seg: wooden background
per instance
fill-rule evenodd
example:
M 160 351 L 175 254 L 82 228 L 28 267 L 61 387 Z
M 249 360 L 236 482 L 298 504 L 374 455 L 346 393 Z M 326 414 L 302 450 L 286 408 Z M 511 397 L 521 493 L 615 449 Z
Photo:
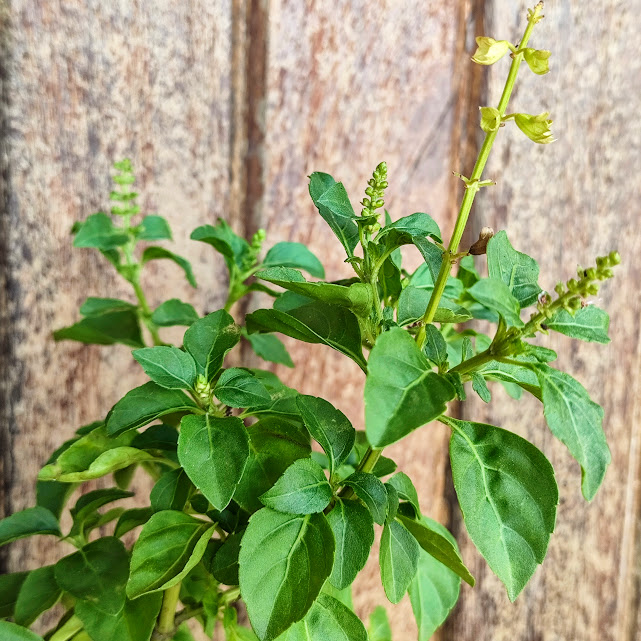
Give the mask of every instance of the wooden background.
M 127 155 L 134 160 L 143 210 L 167 216 L 174 230 L 176 250 L 192 259 L 201 288 L 190 292 L 173 266 L 159 265 L 147 274 L 153 304 L 174 295 L 193 302 L 202 313 L 218 308 L 224 289 L 223 263 L 211 250 L 188 240 L 190 230 L 221 215 L 241 234 L 265 226 L 270 244 L 284 239 L 304 242 L 323 259 L 330 279 L 349 273 L 338 246 L 308 200 L 306 175 L 315 170 L 327 171 L 345 183 L 355 205 L 375 164 L 386 159 L 391 173 L 387 204 L 394 218 L 417 211 L 429 211 L 449 234 L 462 190 L 450 171 L 470 172 L 479 140 L 478 104 L 496 104 L 507 70 L 507 60 L 486 71 L 470 63 L 475 34 L 519 40 L 528 4 L 519 0 L 424 1 L 306 0 L 0 0 L 0 390 L 0 510 L 4 515 L 34 504 L 34 478 L 50 452 L 82 424 L 103 416 L 115 401 L 144 378 L 125 348 L 54 344 L 50 331 L 77 319 L 77 307 L 88 295 L 131 296 L 96 252 L 70 249 L 71 223 L 108 206 L 110 163 Z M 491 406 L 468 402 L 463 416 L 508 427 L 534 441 L 553 461 L 561 491 L 561 505 L 547 560 L 514 606 L 465 536 L 449 477 L 446 428 L 437 424 L 423 428 L 389 452 L 418 484 L 424 511 L 451 527 L 478 582 L 473 590 L 464 585 L 459 606 L 439 634 L 440 641 L 633 641 L 641 636 L 639 381 L 640 362 L 638 285 L 640 281 L 638 225 L 641 91 L 641 0 L 550 0 L 531 46 L 552 49 L 552 72 L 541 79 L 523 69 L 509 110 L 552 111 L 558 142 L 541 149 L 508 126 L 501 133 L 486 173 L 499 185 L 480 194 L 469 238 L 485 225 L 507 230 L 514 245 L 540 260 L 542 286 L 549 288 L 598 254 L 618 247 L 625 262 L 600 296 L 600 304 L 611 312 L 611 346 L 576 345 L 560 336 L 545 341 L 605 408 L 605 427 L 614 458 L 603 488 L 589 506 L 581 499 L 579 468 L 547 432 L 538 403 L 529 399 L 518 406 L 498 388 Z M 294 346 L 297 371 L 276 370 L 303 392 L 326 396 L 362 427 L 362 374 L 325 347 Z M 0 571 L 35 568 L 61 554 L 43 537 L 6 548 Z M 357 608 L 363 617 L 384 600 L 374 560 L 358 581 Z M 389 607 L 397 640 L 416 638 L 408 599 Z

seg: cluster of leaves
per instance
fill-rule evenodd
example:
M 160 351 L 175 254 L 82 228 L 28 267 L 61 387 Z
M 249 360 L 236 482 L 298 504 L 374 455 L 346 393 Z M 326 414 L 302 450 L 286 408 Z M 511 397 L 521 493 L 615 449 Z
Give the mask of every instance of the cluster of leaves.
M 500 384 L 517 399 L 524 391 L 541 401 L 548 427 L 581 465 L 581 492 L 589 501 L 602 483 L 610 457 L 602 426 L 603 412 L 577 380 L 550 365 L 557 355 L 532 341 L 538 334 L 554 331 L 585 341 L 608 343 L 608 315 L 586 301 L 620 260 L 615 251 L 555 289 L 555 297 L 541 290 L 536 260 L 514 249 L 504 231 L 485 234 L 470 253 L 444 246 L 439 225 L 425 212 L 380 222 L 388 171 L 382 162 L 369 181 L 360 216 L 355 214 L 343 184 L 323 172 L 310 175 L 310 199 L 344 248 L 355 277 L 338 281 L 308 280 L 325 278 L 322 264 L 304 245 L 279 242 L 260 259 L 264 232 L 247 242 L 221 221 L 195 229 L 191 238 L 211 245 L 223 257 L 229 272 L 229 293 L 225 308 L 202 317 L 188 304 L 173 298 L 151 311 L 140 284 L 140 271 L 149 260 L 167 257 L 183 269 L 190 283 L 196 285 L 189 262 L 161 246 L 147 247 L 135 258 L 138 242 L 171 239 L 168 223 L 157 215 L 132 225 L 137 209 L 130 162 L 117 163 L 114 215 L 124 222 L 118 227 L 107 214 L 95 214 L 74 228 L 76 246 L 97 248 L 133 287 L 136 302 L 91 298 L 81 307 L 82 321 L 55 333 L 56 338 L 101 344 L 125 343 L 150 380 L 120 398 L 104 419 L 81 428 L 53 454 L 38 476 L 37 505 L 0 520 L 0 545 L 33 535 L 54 535 L 75 549 L 51 566 L 0 576 L 0 636 L 8 641 L 43 640 L 26 628 L 59 601 L 66 612 L 45 638 L 49 641 L 141 641 L 191 638 L 184 621 L 196 618 L 210 637 L 220 623 L 228 641 L 391 641 L 385 608 L 373 611 L 368 630 L 352 608 L 351 585 L 367 561 L 380 526 L 380 577 L 389 602 L 398 603 L 408 592 L 421 640 L 428 640 L 456 604 L 462 583 L 475 584 L 448 530 L 422 513 L 414 483 L 381 451 L 433 419 L 451 428 L 450 454 L 453 482 L 469 536 L 514 601 L 544 558 L 555 523 L 558 491 L 551 464 L 533 444 L 504 428 L 447 417 L 448 402 L 465 400 L 469 390 L 490 403 L 492 385 Z M 260 358 L 292 366 L 291 358 L 275 333 L 330 347 L 354 361 L 365 372 L 365 431 L 354 429 L 348 418 L 327 400 L 297 393 L 268 370 L 225 366 L 226 355 L 245 338 Z M 255 290 L 274 296 L 273 308 L 252 311 L 239 326 L 230 313 L 233 303 Z M 128 489 L 137 469 L 149 474 L 155 483 L 144 507 L 114 507 L 132 494 Z M 70 510 L 72 528 L 62 533 L 59 518 L 76 488 L 103 476 L 113 480 L 112 486 L 83 492 Z M 424 262 L 411 273 L 403 267 L 401 249 L 416 247 Z M 180 347 L 161 340 L 162 327 L 187 326 Z M 489 321 L 496 328 L 492 336 L 459 325 L 474 318 Z M 476 53 L 489 59 L 506 46 L 494 40 Z M 252 629 L 238 623 L 236 603 L 245 603 Z M 466 198 L 482 185 L 475 176 L 466 180 Z M 548 58 L 515 48 L 515 56 L 536 61 Z

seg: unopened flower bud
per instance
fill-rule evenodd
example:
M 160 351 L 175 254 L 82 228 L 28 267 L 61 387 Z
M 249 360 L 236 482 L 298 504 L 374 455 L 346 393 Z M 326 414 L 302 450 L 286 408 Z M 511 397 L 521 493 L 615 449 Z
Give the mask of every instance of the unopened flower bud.
M 489 133 L 497 130 L 501 123 L 501 114 L 496 108 L 490 107 L 480 107 L 481 115 L 481 121 L 480 125 L 482 130 L 487 133 Z
M 497 41 L 489 37 L 482 36 L 476 38 L 477 48 L 472 60 L 478 64 L 485 65 L 490 65 L 498 61 L 507 53 L 510 48 L 510 43 L 505 40 Z
M 538 75 L 543 75 L 549 72 L 549 58 L 552 52 L 545 50 L 538 50 L 530 48 L 527 48 L 523 51 L 525 60 L 532 71 Z
M 619 265 L 621 262 L 621 257 L 618 251 L 611 251 L 608 257 L 611 266 L 615 265 Z
M 520 114 L 515 114 L 515 121 L 520 130 L 533 141 L 540 144 L 546 144 L 554 141 L 550 127 L 553 121 L 548 119 L 549 113 L 546 112 L 538 115 Z

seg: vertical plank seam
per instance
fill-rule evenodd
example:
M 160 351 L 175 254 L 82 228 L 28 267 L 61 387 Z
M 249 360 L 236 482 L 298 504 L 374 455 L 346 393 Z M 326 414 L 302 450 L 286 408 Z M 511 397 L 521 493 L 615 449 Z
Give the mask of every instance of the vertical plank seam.
M 11 53 L 10 9 L 7 1 L 0 3 L 0 370 L 2 374 L 0 387 L 0 519 L 11 513 L 10 489 L 12 484 L 13 471 L 11 427 L 14 423 L 14 407 L 21 387 L 19 383 L 21 376 L 15 356 L 15 345 L 12 333 L 12 312 L 10 308 L 11 293 L 15 293 L 15 287 L 12 281 L 10 253 L 10 238 L 12 210 L 10 199 L 10 189 L 11 177 L 9 157 L 9 116 Z M 7 548 L 1 548 L 0 553 L 0 575 L 8 572 L 8 561 Z
M 479 138 L 478 115 L 478 106 L 486 98 L 487 92 L 486 75 L 481 67 L 472 63 L 467 51 L 468 29 L 472 28 L 476 35 L 483 34 L 485 29 L 486 0 L 467 0 L 458 4 L 454 58 L 453 77 L 458 80 L 455 90 L 456 96 L 452 121 L 450 156 L 450 166 L 453 171 L 465 172 L 475 163 Z M 463 523 L 458 510 L 458 502 L 451 476 L 451 466 L 448 458 L 445 466 L 444 501 L 448 509 L 447 526 L 457 539 L 463 527 Z M 454 221 L 457 215 L 461 191 L 458 178 L 452 175 L 449 181 L 449 189 L 450 197 L 447 208 L 450 220 Z M 437 641 L 453 641 L 459 637 L 451 622 L 459 609 L 458 605 L 438 633 Z M 452 414 L 460 419 L 464 416 L 462 403 L 457 403 Z M 471 233 L 468 228 L 463 238 L 464 243 L 470 241 Z M 468 25 L 468 16 L 472 17 Z M 474 211 L 469 219 L 473 219 Z M 459 604 L 464 600 L 460 597 Z

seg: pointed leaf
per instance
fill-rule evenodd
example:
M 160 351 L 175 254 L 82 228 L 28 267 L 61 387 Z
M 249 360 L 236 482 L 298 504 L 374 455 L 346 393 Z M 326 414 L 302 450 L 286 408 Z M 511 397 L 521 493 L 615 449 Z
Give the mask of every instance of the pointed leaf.
M 471 288 L 467 290 L 470 296 L 486 308 L 498 314 L 503 317 L 508 325 L 521 328 L 524 324 L 519 315 L 520 309 L 519 301 L 513 296 L 508 286 L 503 281 L 493 278 L 484 278 L 475 283 Z
M 469 535 L 494 572 L 505 585 L 510 599 L 514 601 L 545 556 L 551 533 L 554 529 L 558 492 L 552 467 L 546 458 L 534 445 L 514 434 L 494 426 L 448 418 L 444 420 L 453 430 L 450 446 L 450 454 L 454 484 Z
M 79 223 L 79 228 L 74 238 L 73 246 L 79 248 L 96 248 L 105 251 L 116 248 L 125 244 L 129 241 L 129 236 L 120 228 L 115 227 L 110 217 L 102 212 L 90 215 L 86 220 Z
M 437 224 L 428 214 L 419 212 L 403 217 L 392 223 L 386 225 L 376 236 L 375 241 L 379 246 L 389 249 L 403 245 L 412 243 L 415 237 L 423 238 L 429 237 L 438 242 L 442 242 L 441 233 Z
M 298 270 L 285 267 L 274 267 L 257 273 L 256 277 L 296 293 L 333 305 L 345 307 L 362 317 L 368 314 L 373 303 L 371 289 L 368 285 L 359 282 L 347 286 L 322 282 L 308 282 Z
M 485 403 L 489 403 L 491 399 L 491 395 L 484 378 L 479 372 L 471 372 L 472 381 L 472 385 L 473 389 L 478 395 Z
M 44 535 L 48 534 L 61 536 L 58 520 L 55 517 L 48 509 L 38 506 L 20 511 L 0 520 L 0 546 L 14 541 L 19 539 L 37 535 Z
M 460 557 L 456 545 L 451 536 L 446 536 L 443 532 L 444 528 L 433 526 L 433 521 L 419 516 L 419 521 L 407 517 L 399 514 L 399 520 L 416 539 L 422 549 L 473 587 L 475 583 L 474 579 Z
M 328 224 L 343 246 L 350 257 L 354 255 L 353 250 L 358 242 L 359 234 L 357 226 L 354 221 L 356 217 L 344 187 L 342 183 L 337 183 L 329 174 L 315 172 L 310 176 L 309 191 L 310 195 L 320 214 Z
M 187 351 L 193 356 L 198 368 L 199 373 L 204 375 L 209 382 L 213 379 L 222 366 L 224 358 L 228 351 L 234 347 L 240 340 L 240 330 L 230 315 L 225 310 L 219 310 L 200 319 L 191 325 L 184 335 L 184 345 Z
M 187 280 L 192 287 L 196 288 L 197 284 L 193 272 L 190 262 L 184 258 L 162 247 L 154 246 L 146 248 L 143 253 L 141 261 L 143 265 L 151 260 L 164 259 L 170 260 L 177 264 L 184 272 Z
M 317 397 L 300 395 L 296 401 L 306 427 L 311 435 L 321 446 L 329 458 L 330 477 L 336 470 L 349 456 L 355 441 L 355 431 L 347 417 L 326 400 Z
M 90 517 L 101 507 L 111 502 L 133 496 L 133 493 L 116 488 L 106 488 L 92 491 L 82 495 L 77 501 L 74 507 L 70 510 L 74 523 L 73 527 L 70 534 L 73 536 L 82 532 L 85 522 Z
M 190 237 L 193 240 L 204 242 L 212 246 L 222 254 L 230 271 L 234 265 L 238 267 L 242 266 L 245 258 L 250 251 L 250 247 L 246 240 L 235 234 L 227 223 L 219 218 L 216 226 L 206 225 L 199 227 L 193 231 Z
M 172 235 L 170 227 L 166 219 L 157 215 L 147 215 L 142 220 L 136 234 L 138 240 L 148 241 L 163 240 L 172 240 Z
M 109 435 L 115 436 L 128 430 L 140 428 L 167 414 L 179 412 L 187 412 L 199 409 L 195 402 L 181 391 L 165 389 L 153 382 L 149 382 L 130 391 L 119 401 L 114 406 L 108 414 L 106 426 Z
M 217 418 L 209 415 L 200 416 L 189 415 L 182 418 L 178 446 L 178 458 L 189 477 L 196 487 L 203 493 L 216 509 L 222 510 L 228 505 L 243 474 L 249 455 L 249 444 L 247 431 L 242 420 L 236 417 Z
M 147 522 L 154 512 L 153 508 L 149 507 L 143 508 L 134 508 L 127 510 L 121 514 L 115 527 L 114 535 L 118 538 L 135 528 Z
M 505 231 L 500 231 L 489 240 L 487 247 L 487 253 L 488 269 L 490 278 L 501 280 L 507 286 L 514 297 L 519 302 L 521 309 L 535 303 L 542 289 L 538 285 L 539 267 L 534 259 L 523 253 L 516 251 L 512 246 Z
M 91 602 L 97 609 L 108 614 L 116 614 L 124 607 L 125 597 L 125 587 L 129 573 L 129 559 L 127 551 L 121 541 L 113 537 L 104 537 L 87 544 L 77 552 L 61 559 L 55 565 L 55 578 L 58 586 L 78 599 Z
M 160 327 L 179 326 L 190 326 L 200 318 L 198 314 L 192 305 L 183 302 L 175 298 L 164 302 L 154 310 L 151 319 L 153 323 Z
M 324 268 L 318 259 L 305 245 L 295 242 L 279 242 L 269 249 L 261 265 L 266 268 L 279 266 L 296 268 L 305 270 L 311 275 L 318 278 L 325 278 L 325 273 Z
M 55 341 L 66 340 L 72 340 L 84 343 L 103 345 L 122 344 L 136 348 L 144 346 L 138 316 L 135 310 L 124 310 L 89 316 L 70 326 L 59 329 L 53 332 L 53 337 Z
M 181 468 L 177 468 L 164 473 L 156 483 L 152 489 L 150 495 L 150 500 L 151 506 L 154 512 L 159 512 L 165 510 L 173 510 L 182 511 L 193 488 L 193 486 L 185 470 Z
M 229 535 L 225 541 L 216 552 L 212 559 L 210 570 L 215 579 L 226 585 L 238 585 L 239 580 L 238 575 L 240 546 L 243 532 L 237 532 Z
M 348 356 L 364 369 L 366 365 L 362 352 L 361 332 L 356 316 L 345 308 L 334 306 L 318 301 L 307 299 L 305 303 L 286 312 L 275 309 L 268 310 L 262 309 L 252 313 L 246 317 L 247 329 L 250 334 L 256 332 L 278 332 L 304 342 L 325 344 Z
M 271 488 L 276 481 L 294 461 L 309 457 L 311 449 L 308 435 L 300 428 L 284 419 L 270 416 L 262 418 L 248 429 L 250 453 L 245 470 L 234 495 L 234 500 L 250 513 L 263 508 L 259 496 Z
M 384 525 L 379 556 L 382 583 L 388 600 L 393 603 L 398 603 L 403 597 L 416 573 L 419 555 L 419 546 L 415 538 L 410 534 L 406 528 L 397 521 L 394 520 Z
M 241 368 L 230 368 L 223 371 L 214 389 L 214 395 L 223 403 L 234 408 L 259 406 L 263 404 L 271 401 L 271 396 L 260 380 L 249 371 Z
M 606 344 L 611 341 L 608 335 L 609 323 L 609 316 L 605 311 L 593 305 L 588 305 L 580 309 L 573 315 L 567 311 L 562 309 L 550 319 L 545 322 L 548 328 L 561 333 L 567 336 L 590 342 L 595 342 Z
M 119 299 L 90 297 L 89 296 L 81 306 L 79 310 L 81 315 L 86 317 L 91 316 L 99 316 L 108 312 L 129 311 L 134 311 L 138 308 L 133 304 Z
M 374 540 L 373 520 L 369 509 L 354 501 L 344 501 L 339 499 L 327 516 L 327 520 L 332 530 L 336 544 L 334 563 L 329 581 L 335 587 L 340 590 L 352 584 L 357 575 L 363 568 L 369 556 Z
M 245 337 L 251 345 L 252 349 L 258 356 L 264 360 L 284 365 L 288 367 L 294 367 L 294 364 L 283 342 L 275 336 L 270 334 L 247 334 Z
M 309 514 L 322 512 L 329 503 L 332 497 L 332 490 L 320 465 L 309 459 L 299 459 L 293 463 L 271 489 L 260 497 L 261 502 L 271 509 L 290 514 Z
M 343 481 L 344 485 L 353 489 L 356 495 L 365 503 L 373 517 L 374 522 L 381 525 L 385 522 L 387 511 L 387 493 L 384 485 L 376 476 L 370 473 L 356 472 Z
M 579 462 L 582 472 L 581 490 L 586 500 L 591 500 L 595 495 L 602 482 L 611 459 L 610 453 L 602 426 L 603 416 L 603 409 L 591 399 L 583 386 L 569 375 L 545 365 L 538 365 L 536 371 L 541 388 L 545 418 L 551 431 L 568 449 L 573 457 Z
M 246 604 L 252 627 L 261 641 L 271 641 L 297 621 L 303 618 L 316 599 L 325 581 L 331 573 L 334 553 L 334 540 L 331 530 L 323 513 L 308 515 L 288 515 L 264 508 L 252 516 L 242 541 L 239 563 L 239 574 L 241 595 Z
M 418 629 L 418 641 L 428 641 L 445 620 L 458 600 L 460 589 L 460 578 L 453 572 L 422 549 L 420 552 L 417 573 L 409 587 L 409 594 L 412 608 Z M 431 529 L 445 536 L 456 550 L 456 542 L 449 532 L 442 526 L 436 522 L 423 516 L 423 523 Z
M 420 516 L 421 513 L 419 503 L 418 495 L 415 487 L 410 478 L 404 472 L 399 472 L 389 479 L 388 484 L 395 488 L 399 496 L 399 499 L 410 503 L 416 515 Z
M 132 352 L 133 357 L 139 362 L 145 372 L 155 383 L 167 389 L 188 390 L 193 388 L 197 376 L 196 365 L 193 358 L 188 354 L 176 347 L 162 346 L 140 349 Z
M 168 510 L 155 513 L 144 526 L 132 552 L 129 578 L 126 588 L 127 598 L 133 599 L 149 593 L 168 589 L 181 581 L 203 556 L 206 546 L 213 533 L 215 525 L 192 517 L 182 512 Z
M 62 595 L 62 590 L 55 581 L 54 566 L 50 565 L 33 570 L 27 576 L 19 591 L 14 611 L 14 620 L 20 625 L 28 627 L 44 612 L 54 606 Z
M 0 618 L 12 617 L 13 615 L 17 599 L 21 588 L 30 572 L 18 572 L 16 573 L 10 573 L 0 574 Z
M 429 323 L 425 325 L 426 337 L 426 341 L 422 351 L 428 359 L 441 369 L 447 369 L 448 359 L 447 345 L 440 331 L 433 325 L 433 324 Z
M 383 606 L 377 606 L 370 615 L 369 625 L 368 627 L 369 641 L 392 641 L 391 630 L 386 610 Z
M 365 390 L 365 413 L 367 437 L 373 447 L 379 448 L 398 441 L 415 429 L 440 416 L 446 410 L 446 403 L 454 398 L 455 390 L 445 378 L 433 372 L 424 356 L 410 335 L 400 328 L 393 328 L 379 337 L 370 355 Z

